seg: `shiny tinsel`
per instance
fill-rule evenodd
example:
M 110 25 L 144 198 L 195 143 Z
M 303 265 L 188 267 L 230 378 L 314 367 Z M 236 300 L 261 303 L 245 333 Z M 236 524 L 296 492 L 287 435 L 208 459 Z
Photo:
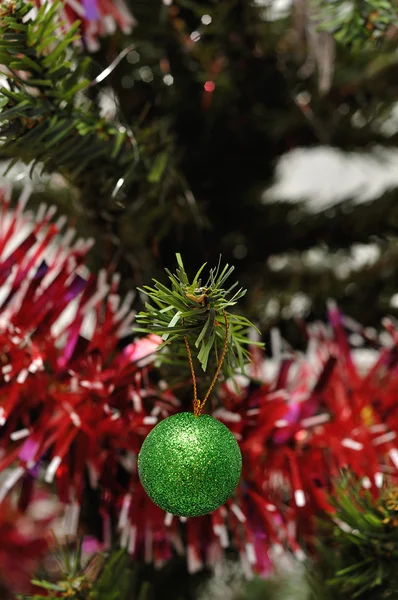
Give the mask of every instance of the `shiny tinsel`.
M 81 23 L 81 27 L 83 36 L 85 43 L 90 51 L 95 51 L 99 49 L 99 37 L 112 34 L 119 28 L 125 33 L 131 33 L 135 21 L 129 10 L 123 0 L 65 0 L 64 4 L 59 4 L 60 19 L 67 24 L 72 24 L 78 19 Z M 35 0 L 37 5 L 39 6 L 44 4 L 44 0 Z

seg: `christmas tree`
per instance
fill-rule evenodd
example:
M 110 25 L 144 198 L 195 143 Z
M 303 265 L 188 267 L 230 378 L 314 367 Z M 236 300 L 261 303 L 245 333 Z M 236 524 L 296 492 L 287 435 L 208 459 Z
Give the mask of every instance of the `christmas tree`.
M 292 6 L 242 0 L 194 2 L 184 0 L 27 2 L 8 0 L 0 5 L 0 154 L 5 173 L 1 191 L 0 270 L 1 399 L 0 404 L 0 496 L 4 547 L 0 567 L 1 594 L 100 599 L 223 597 L 232 586 L 233 598 L 290 597 L 289 585 L 304 597 L 395 597 L 396 482 L 396 340 L 395 237 L 397 226 L 393 175 L 365 191 L 353 185 L 314 199 L 315 188 L 290 184 L 285 175 L 310 163 L 314 181 L 320 156 L 340 157 L 338 180 L 355 160 L 372 175 L 395 165 L 395 72 L 398 11 L 392 2 L 294 2 Z M 186 468 L 180 460 L 172 428 L 156 444 L 156 482 L 139 454 L 161 425 L 182 412 L 194 437 L 205 418 L 214 426 L 188 465 L 197 474 L 175 501 L 175 484 L 166 468 Z M 198 476 L 206 472 L 206 496 L 199 508 Z M 225 462 L 215 461 L 217 435 L 225 451 Z M 332 556 L 326 555 L 323 528 L 333 538 Z M 38 502 L 46 506 L 44 520 L 33 509 Z M 211 472 L 197 458 L 205 449 Z M 312 556 L 317 566 L 298 568 Z M 221 494 L 214 499 L 214 485 L 222 481 Z M 340 478 L 348 466 L 355 480 Z M 276 566 L 287 560 L 281 578 Z M 284 583 L 293 565 L 292 582 Z

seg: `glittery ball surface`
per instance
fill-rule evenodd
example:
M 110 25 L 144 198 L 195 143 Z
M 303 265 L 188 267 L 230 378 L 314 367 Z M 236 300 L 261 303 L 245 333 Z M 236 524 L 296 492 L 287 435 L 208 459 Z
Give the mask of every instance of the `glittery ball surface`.
M 138 457 L 138 471 L 141 482 L 148 495 L 159 507 L 174 515 L 190 517 L 199 516 L 212 512 L 224 503 L 231 495 L 239 482 L 242 466 L 242 456 L 236 440 L 228 428 L 219 421 L 208 415 L 196 416 L 192 413 L 179 413 L 163 420 L 149 433 L 144 442 Z

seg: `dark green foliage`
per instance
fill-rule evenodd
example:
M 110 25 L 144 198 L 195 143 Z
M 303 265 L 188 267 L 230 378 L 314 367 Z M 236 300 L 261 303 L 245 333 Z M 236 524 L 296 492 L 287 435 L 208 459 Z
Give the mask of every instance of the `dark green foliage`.
M 321 572 L 310 577 L 313 590 L 313 600 L 333 598 L 344 600 L 357 598 L 361 600 L 380 600 L 397 598 L 398 592 L 398 488 L 388 487 L 374 497 L 369 491 L 364 490 L 361 483 L 347 475 L 338 485 L 331 499 L 335 512 L 332 520 L 323 524 L 318 546 L 321 562 Z
M 319 0 L 316 4 L 316 18 L 322 22 L 320 28 L 332 32 L 336 40 L 357 50 L 367 45 L 374 45 L 378 40 L 382 40 L 385 35 L 394 28 L 398 26 L 398 10 L 397 5 L 394 1 L 386 0 L 353 0 L 346 2 L 339 0 L 333 0 L 328 2 L 324 0 Z
M 203 370 L 206 371 L 210 355 L 213 359 L 212 369 L 219 361 L 226 336 L 225 317 L 229 325 L 229 339 L 225 363 L 225 371 L 231 375 L 236 368 L 243 370 L 245 361 L 248 357 L 247 345 L 251 344 L 246 332 L 252 325 L 247 318 L 228 312 L 228 308 L 234 306 L 247 290 L 240 289 L 236 290 L 237 282 L 227 289 L 223 286 L 235 268 L 228 265 L 221 269 L 220 261 L 216 269 L 211 269 L 207 281 L 203 283 L 200 277 L 207 264 L 202 265 L 192 281 L 188 279 L 181 257 L 177 254 L 178 269 L 175 275 L 166 269 L 171 285 L 170 289 L 154 279 L 155 287 L 144 286 L 141 291 L 149 296 L 151 302 L 146 304 L 146 311 L 138 314 L 137 323 L 146 325 L 144 331 L 161 335 L 164 341 L 163 348 L 171 345 L 172 361 L 174 365 L 177 357 L 187 362 L 187 353 L 184 339 L 185 335 Z M 163 357 L 167 360 L 168 354 L 164 353 Z
M 257 576 L 247 583 L 233 596 L 233 600 L 309 600 L 309 592 L 307 584 L 304 577 L 300 573 L 290 572 L 281 572 L 266 579 L 261 578 Z M 294 566 L 300 571 L 301 564 L 298 564 Z M 324 600 L 322 597 L 318 600 Z
M 170 201 L 167 223 L 162 221 L 152 232 L 153 255 L 148 247 L 143 259 L 135 268 L 137 279 L 146 280 L 139 264 L 151 265 L 150 269 L 162 283 L 163 266 L 170 264 L 176 252 L 182 253 L 186 267 L 194 273 L 205 260 L 211 264 L 221 252 L 227 262 L 235 264 L 238 279 L 248 292 L 241 304 L 246 315 L 264 328 L 277 324 L 289 329 L 288 336 L 297 344 L 296 330 L 281 319 L 281 313 L 297 292 L 305 291 L 313 301 L 310 317 L 325 318 L 325 298 L 333 297 L 353 316 L 365 324 L 379 325 L 381 317 L 389 311 L 390 289 L 396 287 L 395 278 L 386 276 L 385 252 L 394 261 L 394 237 L 398 231 L 395 214 L 396 194 L 392 189 L 383 199 L 357 206 L 350 202 L 314 215 L 301 203 L 263 201 L 263 192 L 272 181 L 273 169 L 279 155 L 293 148 L 323 144 L 349 151 L 367 152 L 371 144 L 396 146 L 397 135 L 387 136 L 378 130 L 377 123 L 386 116 L 398 93 L 395 46 L 379 48 L 375 44 L 360 52 L 352 51 L 344 45 L 338 44 L 333 88 L 322 97 L 318 94 L 316 78 L 303 79 L 300 69 L 305 51 L 304 44 L 297 49 L 291 45 L 291 24 L 287 19 L 271 23 L 260 19 L 260 9 L 245 1 L 200 3 L 200 9 L 177 2 L 173 5 L 180 21 L 185 22 L 184 35 L 200 26 L 200 14 L 209 13 L 214 18 L 209 28 L 202 28 L 201 41 L 186 50 L 181 36 L 174 35 L 169 21 L 146 18 L 134 34 L 140 59 L 137 65 L 122 63 L 114 82 L 125 114 L 135 114 L 139 102 L 152 104 L 151 118 L 162 112 L 175 133 L 178 165 L 194 196 L 203 221 L 193 221 L 185 208 Z M 314 269 L 305 264 L 304 252 L 320 245 L 339 263 L 345 262 L 354 243 L 380 242 L 382 257 L 373 269 L 362 269 L 343 280 L 330 268 Z M 135 257 L 142 252 L 145 226 L 136 230 L 133 213 L 123 215 L 122 242 Z M 210 106 L 203 107 L 203 85 L 216 58 L 222 66 Z M 136 76 L 133 89 L 122 89 L 122 76 L 132 76 L 145 64 L 153 69 L 154 81 L 146 85 Z M 166 56 L 175 84 L 165 91 L 156 61 Z M 287 255 L 286 267 L 276 272 L 269 267 L 269 255 Z M 310 93 L 310 103 L 301 111 L 294 100 L 303 89 Z M 281 310 L 270 319 L 265 310 L 268 301 L 277 299 Z M 363 125 L 355 125 L 352 118 L 359 114 L 366 116 Z M 140 6 L 132 1 L 131 7 L 140 24 Z M 153 33 L 156 43 L 148 44 L 147 37 Z
M 62 26 L 59 17 L 60 0 L 41 8 L 36 18 L 23 20 L 33 5 L 21 0 L 2 2 L 0 13 L 0 61 L 8 84 L 0 89 L 0 138 L 2 142 L 0 157 L 12 159 L 10 166 L 20 161 L 40 167 L 48 173 L 58 172 L 79 190 L 82 206 L 91 213 L 92 220 L 102 222 L 100 214 L 120 210 L 125 200 L 133 201 L 132 187 L 138 184 L 140 192 L 152 206 L 147 212 L 154 211 L 153 217 L 158 217 L 159 210 L 156 206 L 169 185 L 164 183 L 164 174 L 167 169 L 171 178 L 174 171 L 163 145 L 172 143 L 168 129 L 160 122 L 134 126 L 134 133 L 127 124 L 102 118 L 92 85 L 95 67 L 92 60 L 72 43 L 80 39 L 78 22 L 66 33 L 60 34 Z M 183 178 L 179 176 L 176 186 L 181 192 Z
M 84 100 L 78 95 L 89 87 L 88 75 L 91 60 L 87 57 L 80 57 L 72 43 L 78 39 L 78 22 L 63 36 L 59 37 L 59 1 L 54 2 L 48 10 L 43 5 L 36 19 L 23 22 L 23 18 L 31 8 L 30 4 L 19 1 L 15 3 L 3 3 L 0 15 L 0 58 L 10 89 L 3 87 L 0 92 L 2 111 L 0 115 L 0 135 L 2 140 L 1 155 L 35 165 L 41 164 L 47 172 L 57 171 L 64 175 L 75 185 L 83 190 L 93 184 L 94 172 L 99 201 L 111 197 L 117 181 L 122 177 L 128 185 L 137 164 L 136 149 L 125 128 L 119 127 L 100 118 L 98 110 L 88 99 Z
M 164 600 L 194 600 L 198 588 L 209 575 L 208 571 L 192 575 L 187 572 L 185 557 L 174 557 L 162 569 L 156 569 L 150 565 L 144 565 L 134 562 L 130 556 L 123 550 L 115 549 L 108 553 L 97 553 L 86 564 L 79 553 L 79 546 L 73 550 L 59 547 L 53 551 L 58 567 L 58 577 L 43 572 L 40 582 L 36 582 L 38 590 L 34 596 L 22 596 L 17 600 L 54 600 L 58 598 L 66 598 L 70 600 L 156 600 L 160 598 Z M 43 591 L 42 595 L 39 590 L 41 585 Z M 70 590 L 68 595 L 65 590 Z
M 82 89 L 79 95 L 84 101 L 68 101 L 66 106 L 50 97 L 44 104 L 46 86 L 40 98 L 33 97 L 20 80 L 11 83 L 20 100 L 27 99 L 33 111 L 49 111 L 64 132 L 64 123 L 72 125 L 74 116 L 89 129 L 85 136 L 73 131 L 49 149 L 36 141 L 36 133 L 47 136 L 39 119 L 32 130 L 19 115 L 0 124 L 0 128 L 10 139 L 3 148 L 8 157 L 43 162 L 47 170 L 62 172 L 75 186 L 73 213 L 77 213 L 79 230 L 97 238 L 92 264 L 99 268 L 117 259 L 125 290 L 146 283 L 148 271 L 160 281 L 165 267 L 180 251 L 188 269 L 195 271 L 205 261 L 212 263 L 221 252 L 227 262 L 236 264 L 237 277 L 249 291 L 242 303 L 245 314 L 265 328 L 281 321 L 280 312 L 271 320 L 264 309 L 269 299 L 278 299 L 281 311 L 298 291 L 310 292 L 313 302 L 311 316 L 324 317 L 325 298 L 332 296 L 351 314 L 367 324 L 378 324 L 389 307 L 390 290 L 396 285 L 385 262 L 375 265 L 376 285 L 366 269 L 343 281 L 328 267 L 321 273 L 306 266 L 302 253 L 323 243 L 326 250 L 336 253 L 336 261 L 345 261 L 353 244 L 376 241 L 394 262 L 394 238 L 397 232 L 394 190 L 379 202 L 353 208 L 346 206 L 312 216 L 303 205 L 263 202 L 263 192 L 272 181 L 273 169 L 278 156 L 292 148 L 322 143 L 346 150 L 366 151 L 370 143 L 395 147 L 398 135 L 384 136 L 377 127 L 396 100 L 398 89 L 395 48 L 370 46 L 365 52 L 353 52 L 344 44 L 338 45 L 334 81 L 329 94 L 318 95 L 316 77 L 303 79 L 299 69 L 305 57 L 305 43 L 293 47 L 289 38 L 290 23 L 286 18 L 272 23 L 262 19 L 262 8 L 244 0 L 192 3 L 174 1 L 175 18 L 170 18 L 169 9 L 159 0 L 131 1 L 131 8 L 139 25 L 128 39 L 119 34 L 103 40 L 102 51 L 87 61 L 80 49 L 69 49 L 59 61 L 73 64 L 77 55 L 82 79 L 91 80 L 108 65 L 119 51 L 134 42 L 138 57 L 134 66 L 125 58 L 102 85 Z M 113 87 L 119 107 L 114 122 L 99 118 L 97 93 L 104 85 Z M 268 256 L 287 253 L 287 268 L 277 272 L 269 268 Z M 11 22 L 26 31 L 27 24 L 21 24 L 18 11 L 27 5 L 16 2 L 17 12 L 7 16 L 7 32 Z M 311 105 L 302 111 L 295 100 L 302 90 L 310 92 Z M 216 87 L 209 104 L 203 86 L 208 77 L 215 80 Z M 185 46 L 189 33 L 198 27 L 203 34 L 196 45 Z M 161 64 L 167 64 L 174 83 L 170 86 L 164 85 Z M 145 83 L 138 73 L 145 67 L 151 68 L 154 80 Z M 214 19 L 208 27 L 201 29 L 200 16 L 206 12 Z M 38 47 L 31 47 L 25 55 L 40 64 L 45 57 L 34 58 Z M 126 180 L 116 199 L 111 196 L 119 179 Z M 364 125 L 353 125 L 353 116 L 364 115 Z M 114 159 L 110 150 L 122 141 L 122 148 Z M 52 194 L 51 201 L 63 206 L 62 195 Z M 133 88 L 122 87 L 126 77 L 134 80 Z M 17 41 L 8 40 L 5 47 L 10 54 Z M 66 165 L 59 161 L 65 147 L 68 152 Z M 7 96 L 4 111 L 16 106 Z M 138 154 L 127 133 L 133 130 Z M 101 136 L 96 129 L 96 122 L 104 124 Z M 80 151 L 76 141 L 90 145 Z
M 114 553 L 107 561 L 100 576 L 93 587 L 92 596 L 94 600 L 132 600 L 133 583 L 135 583 L 135 571 L 130 558 L 126 552 L 122 550 Z M 139 594 L 136 595 L 137 600 L 145 600 L 147 596 L 146 592 L 149 588 L 149 584 L 144 583 Z
M 148 596 L 149 584 L 145 583 L 139 584 L 137 580 L 137 570 L 127 553 L 123 550 L 115 551 L 109 555 L 101 554 L 94 554 L 86 563 L 82 558 L 82 545 L 80 540 L 75 550 L 65 547 L 58 546 L 54 553 L 57 563 L 59 572 L 56 582 L 45 579 L 33 581 L 34 585 L 47 591 L 47 595 L 36 594 L 31 597 L 23 597 L 27 600 L 48 600 L 66 596 L 69 600 L 146 600 Z

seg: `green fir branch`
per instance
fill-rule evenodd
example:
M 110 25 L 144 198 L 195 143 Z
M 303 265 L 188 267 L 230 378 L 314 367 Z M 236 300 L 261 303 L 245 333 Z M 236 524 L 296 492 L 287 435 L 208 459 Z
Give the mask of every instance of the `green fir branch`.
M 338 598 L 342 600 L 356 599 L 363 600 L 379 600 L 398 597 L 398 488 L 390 485 L 385 487 L 376 498 L 369 490 L 364 489 L 362 482 L 347 473 L 338 484 L 331 498 L 331 502 L 335 510 L 331 520 L 325 521 L 321 524 L 321 535 L 319 539 L 320 570 L 322 577 L 318 574 L 310 580 L 313 591 L 313 598 Z M 319 595 L 321 588 L 327 586 L 327 595 L 325 590 Z
M 108 554 L 96 553 L 86 560 L 83 556 L 82 549 L 82 539 L 76 543 L 75 548 L 57 543 L 53 551 L 58 569 L 58 575 L 55 581 L 43 578 L 31 582 L 39 589 L 43 589 L 43 595 L 37 594 L 33 596 L 19 596 L 20 600 L 54 600 L 60 597 L 66 597 L 70 600 L 134 600 L 146 600 L 149 591 L 147 582 L 137 582 L 137 569 L 132 562 L 131 557 L 123 550 L 116 550 Z M 138 587 L 138 594 L 134 594 Z
M 187 187 L 183 177 L 176 169 L 173 149 L 174 141 L 168 124 L 159 119 L 152 121 L 141 120 L 134 125 L 134 135 L 128 125 L 103 118 L 96 100 L 90 96 L 92 60 L 81 53 L 81 48 L 75 43 L 79 38 L 79 22 L 75 22 L 70 29 L 64 28 L 59 16 L 62 1 L 58 0 L 42 6 L 35 18 L 29 16 L 32 4 L 19 0 L 2 2 L 0 9 L 0 73 L 6 77 L 6 84 L 0 88 L 0 159 L 11 159 L 8 169 L 19 161 L 32 165 L 32 170 L 39 166 L 47 173 L 57 172 L 80 191 L 83 205 L 97 216 L 105 209 L 109 215 L 129 200 L 134 211 L 145 205 L 145 212 L 142 216 L 141 228 L 150 231 L 153 224 L 161 219 L 165 228 L 169 225 L 165 197 L 169 192 L 175 199 L 186 201 Z
M 365 47 L 373 45 L 384 40 L 390 28 L 398 26 L 398 4 L 393 0 L 338 0 L 313 0 L 314 6 L 314 15 L 321 29 L 331 32 L 337 41 L 355 50 L 359 50 Z
M 217 363 L 221 354 L 226 335 L 225 316 L 228 321 L 229 337 L 224 372 L 231 374 L 237 369 L 243 371 L 245 362 L 249 357 L 248 346 L 253 343 L 248 336 L 248 330 L 253 326 L 249 319 L 228 311 L 245 295 L 246 290 L 237 288 L 237 282 L 226 288 L 225 283 L 235 269 L 227 264 L 221 269 L 221 261 L 216 268 L 210 270 L 207 280 L 202 283 L 201 276 L 206 264 L 202 265 L 191 282 L 185 271 L 181 256 L 177 254 L 178 269 L 174 275 L 166 269 L 171 286 L 166 286 L 154 279 L 154 287 L 145 286 L 140 291 L 149 297 L 145 310 L 137 315 L 137 322 L 145 327 L 136 330 L 156 334 L 162 337 L 163 343 L 160 348 L 170 349 L 173 359 L 183 359 L 187 365 L 187 356 L 185 344 L 185 335 L 202 368 L 206 372 L 209 361 Z M 166 363 L 169 355 L 167 350 L 163 355 Z M 261 342 L 256 344 L 262 346 Z
M 98 107 L 86 98 L 82 101 L 81 93 L 89 88 L 88 71 L 92 61 L 87 57 L 81 57 L 74 43 L 79 39 L 77 22 L 67 31 L 59 35 L 62 24 L 59 18 L 60 0 L 48 5 L 43 5 L 35 19 L 29 18 L 31 4 L 19 0 L 2 3 L 0 11 L 0 53 L 1 73 L 7 77 L 7 85 L 0 88 L 0 138 L 2 143 L 0 153 L 3 158 L 12 158 L 11 166 L 19 160 L 34 167 L 40 164 L 46 172 L 59 172 L 74 185 L 83 190 L 94 185 L 99 201 L 103 198 L 110 198 L 117 182 L 122 179 L 125 185 L 131 182 L 137 166 L 136 148 L 126 128 L 101 118 Z

